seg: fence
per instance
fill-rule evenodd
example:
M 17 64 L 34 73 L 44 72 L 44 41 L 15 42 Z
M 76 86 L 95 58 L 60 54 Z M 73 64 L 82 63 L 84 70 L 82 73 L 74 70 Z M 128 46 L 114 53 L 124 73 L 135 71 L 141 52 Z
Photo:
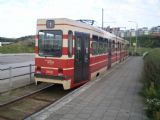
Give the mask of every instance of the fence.
M 28 75 L 27 79 L 28 77 L 29 79 L 29 83 L 33 82 L 32 81 L 32 77 L 34 73 L 34 72 L 33 70 L 35 65 L 34 64 L 30 64 L 28 65 L 13 67 L 7 67 L 9 68 L 0 69 L 0 81 L 3 81 L 8 80 L 9 89 L 11 90 L 13 87 L 13 80 L 11 79 L 24 76 Z

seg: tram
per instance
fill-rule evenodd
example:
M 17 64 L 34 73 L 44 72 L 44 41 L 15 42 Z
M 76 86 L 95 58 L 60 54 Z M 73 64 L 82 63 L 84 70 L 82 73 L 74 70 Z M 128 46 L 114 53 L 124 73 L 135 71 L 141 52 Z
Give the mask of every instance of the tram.
M 54 19 L 37 19 L 37 27 L 35 51 L 36 52 L 35 61 L 35 82 L 44 82 L 58 84 L 62 84 L 65 90 L 70 89 L 83 84 L 95 78 L 100 75 L 111 67 L 115 65 L 125 59 L 128 55 L 127 47 L 129 42 L 125 40 L 101 29 L 87 24 L 82 22 L 64 18 L 58 18 Z

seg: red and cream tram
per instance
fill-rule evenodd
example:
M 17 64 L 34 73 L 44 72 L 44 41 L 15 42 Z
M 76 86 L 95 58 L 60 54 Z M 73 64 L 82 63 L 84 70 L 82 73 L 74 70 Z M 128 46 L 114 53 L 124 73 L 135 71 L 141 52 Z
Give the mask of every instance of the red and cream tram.
M 37 82 L 45 82 L 57 84 L 62 84 L 65 89 L 70 89 L 77 86 L 83 84 L 99 75 L 106 70 L 122 60 L 128 56 L 127 48 L 128 42 L 125 40 L 103 30 L 87 24 L 81 22 L 68 19 L 61 18 L 57 19 L 38 19 L 37 22 L 36 49 L 35 66 L 35 80 L 37 85 Z

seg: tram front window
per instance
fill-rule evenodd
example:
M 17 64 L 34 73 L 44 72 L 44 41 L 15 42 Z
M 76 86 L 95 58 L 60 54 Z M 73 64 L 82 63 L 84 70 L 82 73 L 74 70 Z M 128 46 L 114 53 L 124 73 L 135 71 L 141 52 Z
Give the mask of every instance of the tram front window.
M 60 57 L 62 54 L 62 31 L 58 30 L 41 30 L 38 35 L 39 37 L 38 43 L 39 49 L 39 55 L 42 56 L 56 57 Z

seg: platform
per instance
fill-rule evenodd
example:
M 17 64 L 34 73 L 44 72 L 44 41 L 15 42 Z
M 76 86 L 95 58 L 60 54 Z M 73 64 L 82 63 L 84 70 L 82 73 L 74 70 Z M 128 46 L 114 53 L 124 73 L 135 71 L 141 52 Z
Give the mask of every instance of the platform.
M 26 119 L 29 120 L 148 120 L 148 119 L 145 114 L 144 109 L 144 105 L 142 99 L 142 98 L 139 94 L 140 91 L 142 87 L 142 85 L 140 81 L 140 77 L 143 65 L 143 61 L 141 57 L 130 57 L 124 62 L 116 66 L 111 69 L 102 77 L 96 80 L 90 82 L 59 100 L 45 109 L 36 114 L 35 114 L 30 117 Z

